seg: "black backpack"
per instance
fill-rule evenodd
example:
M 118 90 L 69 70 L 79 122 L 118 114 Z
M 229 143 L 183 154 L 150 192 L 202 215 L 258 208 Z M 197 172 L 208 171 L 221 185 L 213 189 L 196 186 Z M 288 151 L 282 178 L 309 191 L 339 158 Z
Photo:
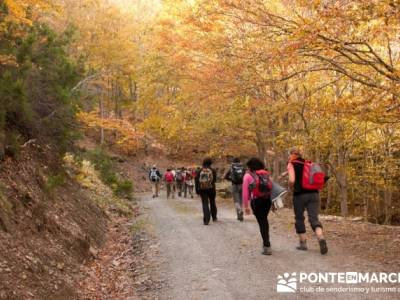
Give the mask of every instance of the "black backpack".
M 182 170 L 181 172 L 180 170 L 176 172 L 176 181 L 179 182 L 183 182 L 183 175 Z
M 160 178 L 159 177 L 157 171 L 159 170 L 155 169 L 151 169 L 150 174 L 150 179 L 152 182 L 156 182 L 159 181 Z
M 243 178 L 245 174 L 245 170 L 241 163 L 235 163 L 233 165 L 232 163 L 230 175 L 231 175 L 231 180 L 233 184 L 242 184 L 243 182 Z

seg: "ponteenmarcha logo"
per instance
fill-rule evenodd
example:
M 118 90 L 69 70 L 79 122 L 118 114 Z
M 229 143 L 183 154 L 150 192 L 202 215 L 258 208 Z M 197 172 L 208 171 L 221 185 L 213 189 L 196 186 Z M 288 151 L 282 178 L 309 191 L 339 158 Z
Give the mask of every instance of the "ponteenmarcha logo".
M 372 292 L 376 293 L 385 292 L 385 293 L 392 292 L 400 293 L 400 287 L 392 285 L 400 283 L 400 273 L 370 272 L 372 273 L 352 272 L 297 272 L 299 273 L 293 272 L 292 273 L 286 272 L 282 275 L 277 275 L 277 293 L 316 292 L 333 292 L 337 290 L 339 292 L 353 292 L 368 293 Z M 376 284 L 391 284 L 390 286 L 376 286 Z M 309 286 L 313 284 L 319 285 L 317 287 Z M 332 284 L 338 285 L 340 286 L 331 286 Z M 365 286 L 366 284 L 371 286 Z M 375 284 L 374 286 L 369 284 Z
M 296 272 L 294 272 L 290 274 L 288 273 L 284 273 L 282 277 L 282 275 L 278 275 L 277 280 L 278 278 L 277 285 L 277 292 L 282 293 L 295 293 L 297 290 L 297 281 Z

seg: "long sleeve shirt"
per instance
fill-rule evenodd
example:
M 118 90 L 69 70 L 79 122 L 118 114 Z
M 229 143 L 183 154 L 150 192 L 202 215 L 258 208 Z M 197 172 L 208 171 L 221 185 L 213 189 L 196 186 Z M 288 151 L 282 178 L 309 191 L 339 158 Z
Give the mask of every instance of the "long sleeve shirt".
M 249 187 L 250 185 L 254 180 L 254 178 L 248 173 L 246 173 L 243 178 L 242 191 L 242 198 L 243 206 L 248 209 L 251 198 Z

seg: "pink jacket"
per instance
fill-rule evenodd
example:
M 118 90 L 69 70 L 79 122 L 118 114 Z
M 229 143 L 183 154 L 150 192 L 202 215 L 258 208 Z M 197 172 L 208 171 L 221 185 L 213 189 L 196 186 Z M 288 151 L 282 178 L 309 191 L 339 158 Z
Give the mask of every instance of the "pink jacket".
M 248 173 L 246 173 L 243 178 L 242 191 L 242 199 L 243 205 L 245 208 L 249 207 L 249 204 L 251 200 L 250 197 L 249 185 L 254 181 L 254 178 Z

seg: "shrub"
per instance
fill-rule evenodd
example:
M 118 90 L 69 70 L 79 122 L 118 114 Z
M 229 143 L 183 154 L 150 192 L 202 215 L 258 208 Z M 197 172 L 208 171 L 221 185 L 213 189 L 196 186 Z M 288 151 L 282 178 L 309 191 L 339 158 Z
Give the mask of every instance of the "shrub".
M 95 168 L 100 174 L 100 179 L 107 185 L 111 188 L 116 196 L 123 197 L 130 199 L 132 198 L 133 189 L 133 185 L 130 180 L 122 179 L 118 176 L 115 170 L 115 161 L 109 156 L 100 148 L 97 148 L 93 150 L 87 151 L 83 154 L 88 160 L 92 162 Z

